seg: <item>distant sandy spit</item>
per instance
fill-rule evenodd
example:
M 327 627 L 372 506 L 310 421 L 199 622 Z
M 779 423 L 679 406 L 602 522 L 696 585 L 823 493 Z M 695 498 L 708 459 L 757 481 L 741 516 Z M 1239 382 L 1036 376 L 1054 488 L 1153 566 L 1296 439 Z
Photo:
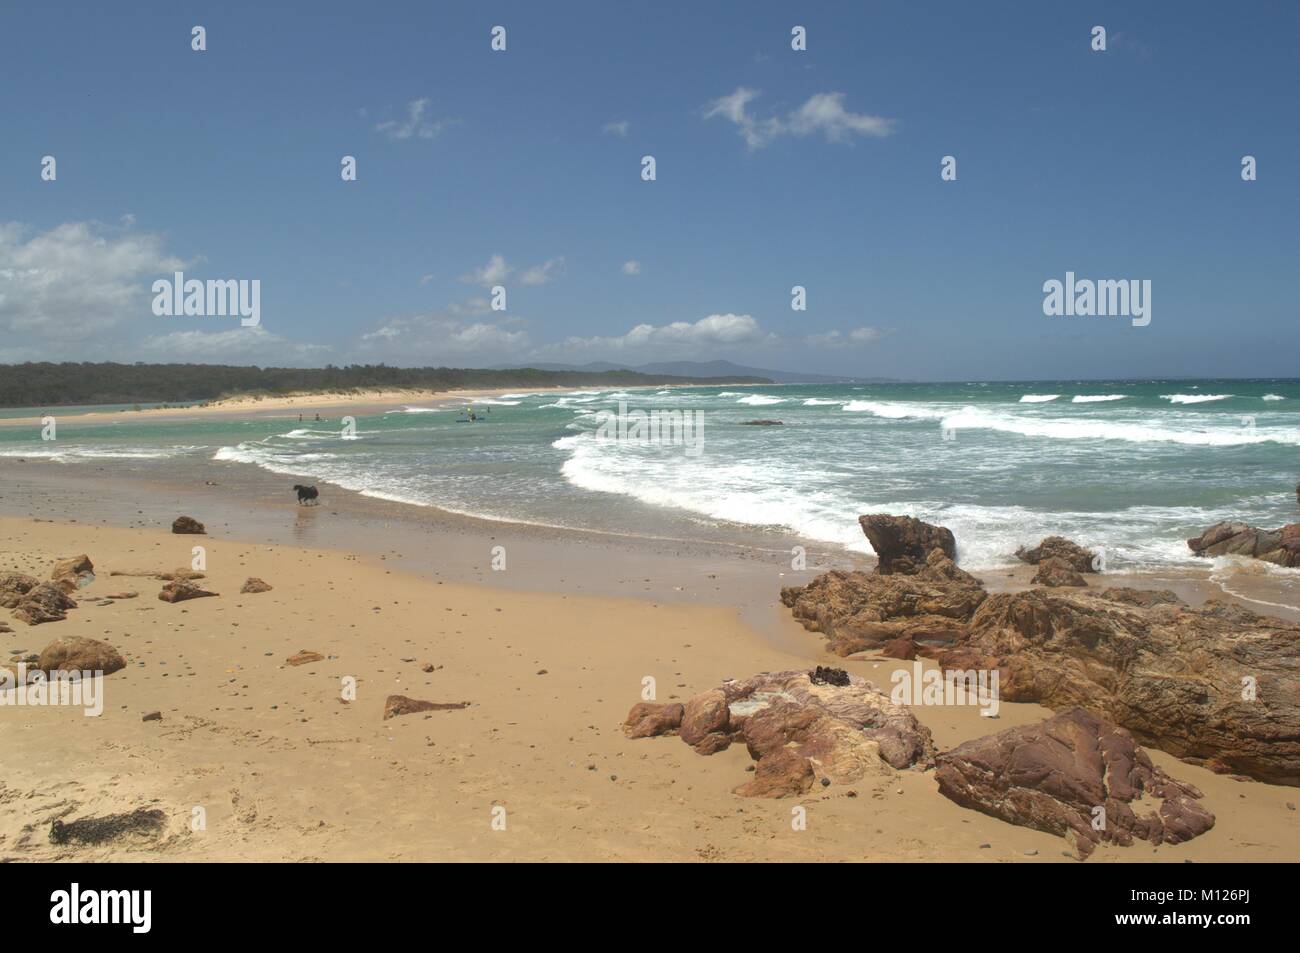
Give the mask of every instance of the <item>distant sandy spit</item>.
M 46 411 L 33 411 L 31 416 L 0 419 L 0 427 L 39 427 L 44 414 L 54 415 L 61 424 L 85 424 L 213 417 L 292 417 L 302 414 L 329 411 L 335 414 L 346 413 L 357 415 L 377 414 L 421 402 L 435 402 L 445 405 L 476 398 L 495 397 L 512 393 L 542 393 L 572 391 L 574 386 L 557 387 L 509 388 L 440 391 L 418 390 L 381 390 L 357 392 L 314 392 L 273 397 L 240 396 L 188 406 L 142 408 L 138 410 L 121 410 L 63 415 L 56 406 Z M 655 385 L 659 388 L 681 385 Z
M 352 554 L 120 527 L 0 517 L 0 570 L 48 577 L 55 558 L 86 553 L 96 573 L 64 620 L 30 627 L 0 611 L 0 666 L 37 652 L 58 636 L 80 635 L 105 641 L 122 653 L 127 667 L 104 677 L 102 715 L 87 718 L 80 708 L 0 706 L 0 860 L 787 860 L 1067 862 L 1064 840 L 963 809 L 939 795 L 933 772 L 889 770 L 852 785 L 816 789 L 797 799 L 742 798 L 732 793 L 752 763 L 742 744 L 706 758 L 674 738 L 627 739 L 620 724 L 652 676 L 659 700 L 683 699 L 734 676 L 834 662 L 887 687 L 893 659 L 844 660 L 779 651 L 741 623 L 735 607 L 514 590 L 430 580 Z M 1090 861 L 1297 860 L 1300 831 L 1287 807 L 1296 789 L 1238 782 L 1151 751 L 1160 766 L 1201 788 L 1219 822 L 1189 844 L 1099 848 Z M 1039 706 L 1006 704 L 993 726 L 972 708 L 916 708 L 940 747 L 1049 716 Z M 51 824 L 141 809 L 161 811 L 161 830 L 93 845 L 51 843 Z M 172 604 L 157 599 L 163 582 L 142 573 L 190 566 L 195 545 L 206 548 L 205 588 L 220 595 Z M 390 694 L 458 707 L 383 718 Z M 240 593 L 249 576 L 265 580 L 271 591 Z M 806 830 L 791 824 L 795 806 L 806 809 Z

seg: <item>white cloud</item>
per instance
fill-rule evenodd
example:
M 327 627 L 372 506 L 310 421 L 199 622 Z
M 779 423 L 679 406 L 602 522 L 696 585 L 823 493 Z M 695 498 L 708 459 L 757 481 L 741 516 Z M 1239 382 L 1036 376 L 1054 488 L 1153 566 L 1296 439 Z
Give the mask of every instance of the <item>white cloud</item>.
M 435 279 L 435 275 L 432 273 L 427 273 L 422 275 L 419 281 L 421 286 L 425 286 L 431 283 Z
M 752 316 L 727 313 L 711 315 L 693 323 L 681 321 L 663 325 L 640 324 L 619 336 L 570 337 L 561 342 L 538 349 L 538 356 L 561 354 L 616 354 L 630 352 L 676 353 L 683 352 L 695 353 L 701 348 L 760 344 L 773 340 L 774 336 L 763 330 Z
M 466 275 L 461 276 L 460 281 L 488 287 L 502 283 L 515 269 L 506 262 L 502 255 L 493 254 L 487 264 Z
M 539 285 L 548 283 L 556 277 L 563 273 L 565 265 L 565 260 L 562 256 L 548 260 L 542 264 L 534 266 L 523 271 L 520 276 L 521 283 L 525 285 Z
M 629 121 L 624 120 L 607 123 L 602 129 L 603 134 L 615 135 L 620 138 L 627 138 L 630 127 Z
M 488 288 L 504 283 L 509 276 L 517 271 L 515 267 L 509 264 L 502 255 L 494 253 L 486 264 L 459 278 L 461 282 L 479 285 Z M 522 270 L 519 274 L 519 282 L 524 285 L 535 286 L 549 283 L 562 274 L 565 268 L 565 258 L 560 256 Z
M 816 93 L 796 109 L 785 114 L 759 118 L 750 113 L 749 104 L 760 95 L 760 91 L 740 86 L 733 93 L 713 100 L 706 106 L 703 114 L 705 119 L 721 117 L 734 124 L 750 149 L 761 148 L 782 135 L 802 138 L 819 133 L 829 142 L 844 142 L 856 135 L 880 137 L 888 136 L 893 130 L 894 120 L 876 116 L 852 113 L 845 108 L 843 92 Z
M 476 296 L 458 301 L 454 301 L 448 304 L 447 311 L 454 315 L 480 315 L 489 313 L 491 309 L 489 300 L 481 296 Z
M 449 126 L 458 121 L 454 119 L 429 120 L 425 115 L 429 104 L 427 97 L 411 101 L 408 105 L 405 121 L 387 120 L 376 124 L 373 130 L 386 134 L 390 140 L 401 141 L 416 138 L 429 140 L 434 138 Z
M 624 275 L 639 275 L 641 271 L 641 265 L 639 261 L 635 260 L 628 260 L 620 267 Z
M 379 358 L 395 360 L 408 365 L 424 363 L 442 364 L 458 359 L 475 358 L 480 362 L 492 358 L 504 358 L 516 355 L 530 343 L 526 332 L 482 321 L 464 321 L 441 314 L 423 314 L 392 319 L 361 337 L 359 347 L 371 359 Z
M 141 356 L 161 362 L 181 361 L 197 363 L 249 363 L 268 367 L 282 363 L 299 364 L 324 361 L 333 349 L 329 346 L 294 342 L 258 327 L 241 327 L 215 332 L 195 330 L 178 331 L 147 339 L 136 349 Z
M 878 329 L 864 326 L 845 332 L 838 330 L 807 335 L 803 341 L 810 346 L 817 347 L 862 345 L 879 339 L 883 335 Z
M 0 335 L 8 346 L 54 344 L 62 355 L 95 353 L 104 342 L 95 337 L 118 332 L 131 321 L 152 316 L 150 284 L 155 279 L 183 269 L 188 263 L 164 252 L 159 235 L 128 233 L 88 221 L 68 223 L 37 234 L 19 223 L 0 223 Z

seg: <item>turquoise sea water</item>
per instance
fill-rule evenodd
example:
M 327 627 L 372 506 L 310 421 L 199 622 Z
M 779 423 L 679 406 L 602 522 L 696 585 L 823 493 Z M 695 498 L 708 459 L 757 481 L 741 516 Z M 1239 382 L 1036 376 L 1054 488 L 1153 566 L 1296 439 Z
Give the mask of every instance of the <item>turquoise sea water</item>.
M 337 416 L 321 422 L 279 418 L 129 421 L 58 428 L 58 441 L 42 442 L 38 433 L 0 426 L 0 456 L 49 459 L 70 466 L 200 466 L 212 459 L 330 483 L 378 497 L 491 518 L 654 536 L 716 535 L 737 524 L 871 552 L 856 523 L 857 514 L 878 511 L 915 515 L 953 528 L 962 564 L 977 569 L 1007 564 L 1014 548 L 1056 532 L 1105 551 L 1112 569 L 1148 569 L 1192 564 L 1184 541 L 1219 519 L 1234 518 L 1272 527 L 1298 519 L 1295 485 L 1300 472 L 1300 380 L 1159 381 L 760 386 L 520 393 L 472 403 L 482 422 L 458 423 L 464 407 L 429 404 L 356 419 L 356 435 L 346 435 Z M 617 411 L 620 399 L 631 410 L 687 410 L 703 415 L 702 443 L 698 455 L 682 446 L 598 439 L 598 412 Z M 742 426 L 753 419 L 778 419 L 782 426 Z

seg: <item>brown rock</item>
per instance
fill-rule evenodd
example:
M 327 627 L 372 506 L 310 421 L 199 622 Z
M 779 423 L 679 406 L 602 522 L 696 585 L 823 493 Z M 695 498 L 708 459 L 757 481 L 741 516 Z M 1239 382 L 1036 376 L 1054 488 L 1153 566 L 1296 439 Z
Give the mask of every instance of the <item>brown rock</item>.
M 925 566 L 912 575 L 895 574 L 889 575 L 833 570 L 814 579 L 809 585 L 781 589 L 781 600 L 806 629 L 826 635 L 830 652 L 845 656 L 904 638 L 924 646 L 948 647 L 966 637 L 966 624 L 987 594 L 978 580 L 956 567 L 948 557 L 933 549 Z
M 85 554 L 56 561 L 53 567 L 50 578 L 53 584 L 69 593 L 73 592 L 94 580 L 94 567 L 92 561 Z
M 0 607 L 11 609 L 15 608 L 25 595 L 33 588 L 40 584 L 40 580 L 32 576 L 15 572 L 0 573 Z
M 291 666 L 299 666 L 324 660 L 325 656 L 313 651 L 307 650 L 301 650 L 294 655 L 287 658 L 286 663 Z
M 1300 785 L 1300 624 L 1262 616 L 1232 604 L 1213 600 L 1193 609 L 1165 591 L 1139 598 L 1133 590 L 1071 591 L 1037 589 L 989 596 L 971 620 L 968 639 L 937 657 L 943 668 L 999 669 L 1001 700 L 1039 703 L 1059 711 L 1077 706 L 1126 728 L 1142 743 L 1221 772 L 1242 774 L 1271 783 Z
M 138 597 L 138 593 L 134 591 L 124 591 L 118 593 L 108 594 L 105 598 L 109 600 L 126 600 L 133 599 Z
M 191 517 L 182 515 L 176 518 L 172 525 L 172 530 L 173 534 L 196 534 L 201 535 L 206 533 L 206 529 L 202 523 Z
M 186 580 L 176 580 L 165 585 L 160 592 L 158 598 L 162 601 L 173 603 L 204 597 L 213 597 L 220 594 L 203 589 Z
M 126 663 L 116 649 L 104 642 L 79 636 L 65 636 L 50 642 L 41 652 L 37 666 L 42 671 L 49 673 L 56 671 L 102 672 L 105 676 L 125 668 Z
M 1300 567 L 1300 523 L 1294 523 L 1275 530 L 1264 530 L 1239 522 L 1225 522 L 1213 525 L 1198 537 L 1188 540 L 1188 545 L 1195 555 L 1209 557 L 1231 555 L 1255 558 L 1284 567 Z
M 1086 587 L 1087 583 L 1079 571 L 1075 570 L 1066 560 L 1058 557 L 1048 557 L 1039 562 L 1037 571 L 1032 579 L 1032 583 L 1052 587 Z
M 714 689 L 695 696 L 688 700 L 684 706 L 679 732 L 683 741 L 694 747 L 703 743 L 710 734 L 716 733 L 727 734 L 729 727 L 729 712 L 726 694 L 720 689 Z M 716 740 L 708 743 L 710 748 L 717 744 Z
M 245 594 L 269 592 L 274 588 L 269 584 L 257 577 L 249 577 L 243 585 L 240 591 Z
M 159 711 L 153 711 L 145 714 L 141 717 L 143 722 L 156 721 L 162 721 L 162 713 Z
M 950 560 L 956 560 L 955 540 L 950 530 L 921 521 L 912 517 L 872 514 L 859 516 L 859 523 L 878 557 L 876 572 L 882 575 L 896 573 L 913 574 L 926 564 L 930 552 L 937 549 Z
M 1092 573 L 1100 570 L 1099 555 L 1064 537 L 1058 536 L 1050 536 L 1043 539 L 1037 546 L 1030 549 L 1023 547 L 1017 549 L 1015 556 L 1022 561 L 1034 565 L 1039 565 L 1048 560 L 1056 560 L 1077 573 Z
M 1161 772 L 1127 732 L 1076 707 L 1036 725 L 1022 726 L 962 744 L 937 756 L 935 776 L 941 793 L 956 803 L 1018 825 L 1066 837 L 1073 842 L 1080 857 L 1085 859 L 1101 841 L 1128 847 L 1135 837 L 1155 844 L 1184 842 L 1212 828 L 1216 818 L 1198 802 L 1202 792 Z M 1149 811 L 1139 801 L 1160 800 L 1156 811 Z
M 904 660 L 914 660 L 917 656 L 916 644 L 911 637 L 901 637 L 884 643 L 880 650 L 881 654 L 888 657 Z
M 684 710 L 683 704 L 675 703 L 660 704 L 649 702 L 642 702 L 633 706 L 624 722 L 623 731 L 628 738 L 639 738 L 656 736 L 675 732 L 681 726 Z
M 725 749 L 733 739 L 742 740 L 757 763 L 754 777 L 735 791 L 745 796 L 784 797 L 806 792 L 815 780 L 846 784 L 868 774 L 887 774 L 894 768 L 932 764 L 934 751 L 930 734 L 905 707 L 893 705 L 887 696 L 861 677 L 848 675 L 848 684 L 814 683 L 808 670 L 760 674 L 744 681 L 733 681 L 694 697 L 683 706 L 680 736 L 700 754 L 707 755 Z M 626 725 L 645 724 L 647 714 L 671 724 L 672 715 L 635 706 Z M 692 723 L 691 736 L 687 735 L 687 723 Z
M 66 620 L 66 610 L 76 607 L 77 603 L 63 590 L 50 583 L 40 583 L 23 595 L 14 608 L 13 617 L 29 625 Z
M 396 716 L 428 711 L 439 711 L 464 709 L 469 706 L 469 702 L 447 703 L 438 703 L 414 699 L 399 695 L 389 695 L 386 702 L 382 720 L 387 720 Z

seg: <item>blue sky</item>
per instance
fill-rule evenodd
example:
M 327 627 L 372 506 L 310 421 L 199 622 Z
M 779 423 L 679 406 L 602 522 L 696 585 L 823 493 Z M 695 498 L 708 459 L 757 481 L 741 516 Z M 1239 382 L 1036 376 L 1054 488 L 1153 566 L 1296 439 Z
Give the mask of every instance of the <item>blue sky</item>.
M 1300 339 L 1297 77 L 1300 4 L 839 3 L 655 3 L 220 3 L 49 3 L 0 10 L 0 116 L 0 361 L 118 359 L 278 364 L 374 361 L 413 365 L 714 359 L 801 370 L 928 379 L 1295 375 Z M 155 317 L 150 286 L 177 266 L 189 277 L 261 280 L 261 328 L 247 329 L 229 317 Z M 1151 279 L 1152 323 L 1139 329 L 1124 318 L 1044 316 L 1042 283 L 1069 270 L 1082 277 Z M 493 283 L 508 289 L 504 314 L 483 306 Z M 1241 156 L 1257 156 L 1258 182 L 1241 181 Z M 808 52 L 789 49 L 794 24 L 808 28 Z M 340 180 L 341 156 L 357 157 L 358 181 Z M 957 181 L 940 181 L 942 156 L 957 157 Z M 807 311 L 790 309 L 791 286 L 807 287 Z M 641 156 L 656 157 L 657 181 L 641 181 Z M 40 180 L 42 156 L 57 158 L 57 181 Z M 491 27 L 506 27 L 507 51 L 490 50 Z M 207 28 L 207 51 L 190 50 L 193 25 Z M 1090 50 L 1090 30 L 1105 25 L 1108 50 Z

